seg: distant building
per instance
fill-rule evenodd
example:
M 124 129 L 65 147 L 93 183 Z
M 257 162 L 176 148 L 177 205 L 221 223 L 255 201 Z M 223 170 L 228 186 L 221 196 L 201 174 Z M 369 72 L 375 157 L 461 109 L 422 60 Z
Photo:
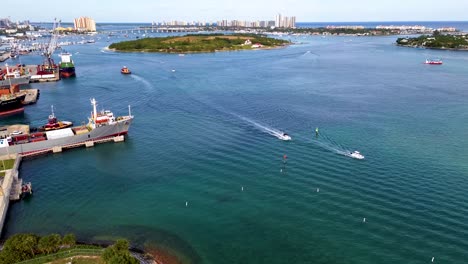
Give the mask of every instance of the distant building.
M 12 24 L 10 20 L 7 18 L 0 18 L 0 28 L 7 28 L 11 27 L 11 23 Z
M 282 14 L 277 14 L 275 18 L 275 22 L 274 26 L 278 28 L 295 28 L 296 26 L 296 17 L 294 16 L 290 17 L 280 15 Z
M 96 25 L 95 21 L 91 18 L 87 17 L 80 17 L 74 19 L 74 29 L 80 31 L 90 31 L 95 32 L 96 30 Z
M 216 21 L 217 22 L 195 21 L 189 22 L 176 20 L 167 22 L 166 21 L 160 22 L 152 22 L 152 26 L 166 26 L 170 27 L 177 26 L 216 26 L 221 27 L 244 28 L 271 28 L 275 27 L 288 28 L 295 28 L 296 17 L 284 17 L 280 14 L 276 15 L 276 20 L 258 20 L 254 21 L 238 20 L 229 20 L 225 19 Z

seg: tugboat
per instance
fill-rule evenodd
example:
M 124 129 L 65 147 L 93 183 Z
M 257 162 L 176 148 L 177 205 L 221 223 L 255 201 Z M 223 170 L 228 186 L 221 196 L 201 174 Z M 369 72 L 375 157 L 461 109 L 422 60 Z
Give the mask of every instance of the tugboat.
M 121 68 L 121 73 L 124 74 L 131 74 L 131 71 L 125 66 L 123 66 L 122 70 Z
M 51 115 L 49 115 L 47 124 L 39 128 L 40 131 L 48 131 L 55 130 L 59 129 L 66 128 L 73 126 L 73 123 L 69 121 L 58 121 L 54 113 L 53 106 L 52 104 L 51 108 L 52 112 Z
M 65 78 L 76 77 L 75 68 L 73 61 L 71 58 L 72 55 L 71 54 L 67 52 L 60 53 L 61 61 L 59 65 L 59 70 L 60 76 L 61 78 Z

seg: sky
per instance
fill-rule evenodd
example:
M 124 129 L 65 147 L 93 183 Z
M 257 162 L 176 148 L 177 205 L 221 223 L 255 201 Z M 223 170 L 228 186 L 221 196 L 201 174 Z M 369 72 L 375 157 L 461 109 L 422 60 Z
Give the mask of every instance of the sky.
M 215 21 L 225 19 L 231 20 L 235 19 L 252 21 L 261 20 L 274 20 L 276 14 L 280 13 L 284 16 L 296 16 L 296 22 L 355 22 L 378 21 L 468 21 L 468 0 L 462 0 L 353 0 L 226 0 L 168 0 L 164 1 L 156 0 L 92 0 L 65 1 L 49 0 L 20 0 L 21 4 L 3 4 L 0 9 L 0 18 L 9 16 L 12 21 L 29 20 L 33 22 L 51 22 L 55 17 L 65 22 L 71 22 L 74 18 L 82 16 L 92 17 L 97 23 L 104 22 L 158 22 L 175 20 L 188 21 Z

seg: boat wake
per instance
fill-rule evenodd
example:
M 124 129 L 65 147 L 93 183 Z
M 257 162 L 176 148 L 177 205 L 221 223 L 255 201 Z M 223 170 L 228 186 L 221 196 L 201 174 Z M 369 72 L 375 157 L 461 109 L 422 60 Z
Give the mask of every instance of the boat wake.
M 105 53 L 113 53 L 113 52 L 110 48 L 109 50 L 109 46 L 105 47 L 100 50 L 100 52 Z
M 359 158 L 361 157 L 357 156 L 356 152 L 338 143 L 325 134 L 321 132 L 318 137 L 315 138 L 313 142 L 320 147 L 340 155 L 346 156 L 352 158 L 362 159 L 365 157 Z
M 236 114 L 232 114 L 244 121 L 250 124 L 254 127 L 262 131 L 279 139 L 289 141 L 287 140 L 291 140 L 291 137 L 287 134 L 277 129 L 273 128 L 267 126 L 254 121 L 248 118 Z
M 135 74 L 131 74 L 130 76 L 137 81 L 142 83 L 145 87 L 146 88 L 149 90 L 153 90 L 154 88 L 152 84 L 144 78 L 139 76 Z

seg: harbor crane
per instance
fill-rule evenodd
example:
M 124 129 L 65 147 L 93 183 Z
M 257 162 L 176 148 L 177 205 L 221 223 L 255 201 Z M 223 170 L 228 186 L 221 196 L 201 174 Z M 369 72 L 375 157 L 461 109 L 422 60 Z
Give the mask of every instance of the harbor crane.
M 56 70 L 57 66 L 56 66 L 52 56 L 54 52 L 57 47 L 57 43 L 58 33 L 57 27 L 59 27 L 61 22 L 59 19 L 58 23 L 56 18 L 54 18 L 54 21 L 52 31 L 51 38 L 48 45 L 47 45 L 43 54 L 44 58 L 44 61 L 42 71 L 52 73 Z

